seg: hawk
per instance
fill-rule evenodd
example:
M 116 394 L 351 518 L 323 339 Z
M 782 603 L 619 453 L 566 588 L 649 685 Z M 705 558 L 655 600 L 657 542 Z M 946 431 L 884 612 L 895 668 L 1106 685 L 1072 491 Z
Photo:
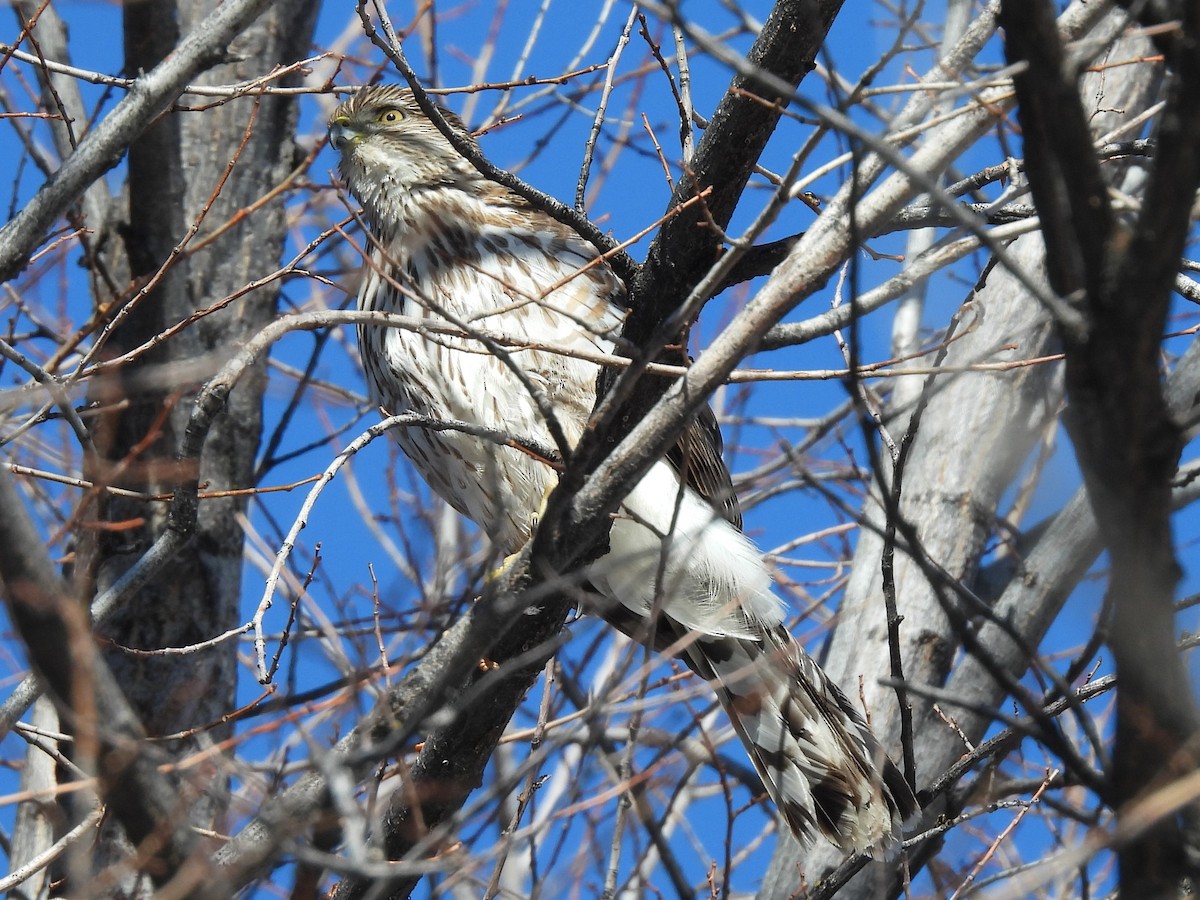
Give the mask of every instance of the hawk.
M 345 184 L 361 205 L 373 239 L 358 298 L 360 308 L 402 314 L 429 322 L 431 329 L 359 327 L 359 347 L 372 398 L 384 409 L 476 424 L 545 446 L 578 441 L 596 402 L 597 353 L 612 353 L 624 316 L 625 286 L 590 243 L 522 197 L 482 176 L 435 127 L 406 88 L 364 87 L 332 112 L 328 130 Z M 785 610 L 759 552 L 743 534 L 712 420 L 696 422 L 675 451 L 654 465 L 625 498 L 612 526 L 608 550 L 585 574 L 602 598 L 596 609 L 615 627 L 660 649 L 669 647 L 716 692 L 778 810 L 802 844 L 818 832 L 848 852 L 890 850 L 916 802 L 905 780 L 874 739 L 862 715 L 784 628 Z M 394 432 L 404 451 L 437 494 L 478 525 L 504 553 L 515 553 L 529 538 L 557 474 L 552 466 L 528 453 L 457 431 L 412 428 Z M 468 336 L 472 329 L 519 339 L 499 347 Z M 459 118 L 441 110 L 453 130 L 477 147 Z

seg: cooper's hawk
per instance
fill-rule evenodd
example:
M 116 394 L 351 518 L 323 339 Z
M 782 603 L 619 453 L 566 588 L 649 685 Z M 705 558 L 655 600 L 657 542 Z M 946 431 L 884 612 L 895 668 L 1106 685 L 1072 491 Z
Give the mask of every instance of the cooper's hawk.
M 487 179 L 457 153 L 420 109 L 408 89 L 387 86 L 364 88 L 334 111 L 328 128 L 343 179 L 363 207 L 374 240 L 359 295 L 360 308 L 406 314 L 442 328 L 505 334 L 527 343 L 490 348 L 478 340 L 425 330 L 361 326 L 359 344 L 373 399 L 387 410 L 474 423 L 553 447 L 552 417 L 568 446 L 578 440 L 595 402 L 598 367 L 575 353 L 611 352 L 623 318 L 625 287 L 592 245 L 515 193 Z M 701 422 L 686 435 L 688 465 L 679 465 L 679 452 L 657 463 L 627 496 L 612 525 L 609 550 L 585 574 L 606 601 L 597 610 L 622 631 L 661 648 L 675 644 L 684 663 L 712 684 L 772 798 L 801 842 L 818 830 L 846 851 L 872 850 L 892 844 L 916 803 L 904 779 L 873 738 L 862 716 L 784 628 L 785 611 L 758 552 L 740 530 L 736 508 L 716 495 L 730 484 L 718 445 Z M 457 432 L 414 428 L 395 431 L 404 450 L 437 493 L 479 525 L 506 554 L 526 542 L 557 473 L 533 455 Z M 469 141 L 468 132 L 452 112 L 442 111 L 450 125 Z

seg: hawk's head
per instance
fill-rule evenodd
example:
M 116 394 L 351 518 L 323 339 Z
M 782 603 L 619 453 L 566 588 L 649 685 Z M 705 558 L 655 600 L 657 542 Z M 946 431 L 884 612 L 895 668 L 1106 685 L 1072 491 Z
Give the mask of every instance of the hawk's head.
M 399 200 L 396 193 L 479 178 L 477 171 L 459 155 L 418 106 L 411 90 L 393 85 L 364 87 L 336 108 L 328 121 L 330 144 L 340 153 L 339 170 L 349 189 L 364 206 L 370 219 L 378 224 L 394 218 L 394 210 L 387 208 Z M 459 118 L 449 110 L 439 107 L 447 121 L 466 141 L 475 142 Z

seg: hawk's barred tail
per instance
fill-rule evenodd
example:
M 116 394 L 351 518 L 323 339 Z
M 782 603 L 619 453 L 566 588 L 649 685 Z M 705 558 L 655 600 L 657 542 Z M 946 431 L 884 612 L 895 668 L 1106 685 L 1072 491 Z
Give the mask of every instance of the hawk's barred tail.
M 865 852 L 884 857 L 897 848 L 902 824 L 918 807 L 907 781 L 873 737 L 862 715 L 782 626 L 768 630 L 762 642 L 732 637 L 700 636 L 681 654 L 691 668 L 711 683 L 731 719 L 771 797 L 800 841 L 807 841 L 817 830 L 846 852 Z

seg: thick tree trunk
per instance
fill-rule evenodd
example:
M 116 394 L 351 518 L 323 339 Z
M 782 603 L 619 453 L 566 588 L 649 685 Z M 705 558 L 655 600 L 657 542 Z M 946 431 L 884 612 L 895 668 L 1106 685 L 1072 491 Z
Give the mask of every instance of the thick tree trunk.
M 295 100 L 278 96 L 243 97 L 200 112 L 183 111 L 189 104 L 208 107 L 213 100 L 183 96 L 176 109 L 158 119 L 129 149 L 127 207 L 121 232 L 135 291 L 119 301 L 125 318 L 104 348 L 110 358 L 140 346 L 182 320 L 221 301 L 278 266 L 286 227 L 282 198 L 249 209 L 288 175 L 294 164 Z M 91 475 L 99 482 L 152 493 L 168 492 L 180 475 L 172 459 L 190 410 L 192 393 L 243 342 L 276 316 L 276 285 L 240 297 L 229 306 L 204 317 L 93 385 L 90 398 L 105 410 L 90 423 L 100 460 Z M 143 591 L 102 629 L 116 644 L 140 650 L 187 646 L 217 635 L 238 623 L 245 497 L 204 501 L 195 539 L 173 561 L 174 576 Z M 229 734 L 219 720 L 236 704 L 236 643 L 227 642 L 193 655 L 143 656 L 112 649 L 108 661 L 151 735 L 168 735 L 197 728 L 204 737 L 187 739 L 173 750 L 179 754 Z M 85 596 L 107 589 L 165 528 L 165 506 L 120 498 L 98 502 L 80 540 L 89 564 L 79 573 Z M 261 428 L 261 399 L 266 380 L 261 366 L 238 386 L 209 436 L 198 477 L 209 491 L 252 488 Z M 305 4 L 301 14 L 282 6 L 270 9 L 236 39 L 223 62 L 203 75 L 204 84 L 234 83 L 268 73 L 272 66 L 302 58 L 310 43 L 316 4 Z M 218 4 L 155 1 L 125 7 L 126 69 L 150 70 Z M 210 826 L 223 807 L 224 778 L 202 766 L 193 772 L 193 822 Z

